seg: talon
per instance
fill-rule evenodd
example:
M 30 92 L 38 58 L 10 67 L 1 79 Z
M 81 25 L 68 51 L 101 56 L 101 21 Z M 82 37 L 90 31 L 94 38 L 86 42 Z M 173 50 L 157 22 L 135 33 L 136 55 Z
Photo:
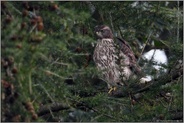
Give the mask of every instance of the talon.
M 109 94 L 113 91 L 117 90 L 117 87 L 111 87 L 109 91 L 108 90 L 108 94 Z
M 114 89 L 112 86 L 108 92 L 109 95 Z
M 117 87 L 114 87 L 113 90 L 116 91 L 117 89 Z

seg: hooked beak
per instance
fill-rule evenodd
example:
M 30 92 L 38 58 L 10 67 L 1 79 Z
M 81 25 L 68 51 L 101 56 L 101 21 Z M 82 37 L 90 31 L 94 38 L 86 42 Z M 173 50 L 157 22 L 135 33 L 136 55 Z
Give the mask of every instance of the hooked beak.
M 102 36 L 101 32 L 99 31 L 95 31 L 96 36 L 99 38 L 103 37 Z

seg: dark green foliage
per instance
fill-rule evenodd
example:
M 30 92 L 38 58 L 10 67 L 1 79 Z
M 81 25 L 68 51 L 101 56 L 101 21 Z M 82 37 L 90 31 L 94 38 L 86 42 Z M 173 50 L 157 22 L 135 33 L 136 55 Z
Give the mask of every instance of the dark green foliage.
M 90 2 L 96 9 L 94 13 L 91 12 L 89 2 L 82 1 L 78 2 L 64 2 L 60 1 L 54 2 L 30 2 L 1 1 L 1 97 L 1 121 L 6 122 L 14 121 L 19 122 L 37 121 L 42 122 L 55 121 L 88 122 L 92 121 L 101 122 L 132 122 L 137 121 L 141 122 L 146 121 L 162 121 L 177 120 L 182 121 L 184 117 L 176 117 L 175 113 L 181 113 L 183 110 L 183 75 L 181 66 L 176 67 L 182 63 L 178 61 L 183 59 L 183 36 L 181 35 L 183 30 L 182 4 L 179 2 L 168 2 L 163 1 L 153 2 L 130 2 L 126 1 L 120 2 L 115 1 L 109 2 Z M 163 49 L 167 52 L 167 56 L 169 60 L 168 66 L 163 66 L 168 69 L 168 73 L 161 75 L 160 79 L 155 78 L 155 82 L 146 90 L 138 94 L 135 92 L 141 87 L 145 87 L 148 85 L 134 86 L 134 83 L 138 84 L 137 80 L 130 80 L 127 86 L 119 89 L 124 92 L 124 96 L 117 97 L 109 94 L 106 83 L 99 77 L 100 73 L 96 69 L 95 65 L 92 59 L 93 52 L 96 41 L 95 37 L 93 33 L 94 26 L 102 23 L 110 26 L 116 35 L 127 40 L 138 58 L 145 52 L 151 49 Z M 154 63 L 148 61 L 150 64 L 147 70 L 154 76 L 155 72 L 151 68 Z M 141 45 L 146 44 L 144 50 L 139 48 L 138 41 Z M 27 13 L 32 11 L 32 16 Z M 144 65 L 144 60 L 139 64 Z M 153 41 L 156 45 L 151 45 Z M 165 74 L 168 77 L 164 78 Z M 60 105 L 55 105 L 56 102 Z M 31 17 L 34 15 L 38 17 Z

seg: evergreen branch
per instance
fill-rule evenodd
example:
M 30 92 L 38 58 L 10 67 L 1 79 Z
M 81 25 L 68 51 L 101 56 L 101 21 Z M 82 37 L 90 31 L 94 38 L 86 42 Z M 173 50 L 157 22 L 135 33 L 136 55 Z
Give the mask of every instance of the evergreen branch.
M 117 120 L 117 118 L 107 114 L 103 113 L 95 108 L 89 106 L 83 102 L 78 101 L 71 98 L 68 98 L 71 100 L 75 102 L 76 103 L 77 103 L 77 104 L 72 104 L 75 105 L 79 104 L 78 105 L 80 104 L 80 107 L 82 105 L 83 106 L 87 109 L 90 109 L 97 113 L 101 114 L 102 115 L 110 118 L 115 120 L 116 122 Z M 120 121 L 123 121 L 121 118 Z M 76 108 L 77 108 L 77 107 L 76 106 Z
M 183 75 L 183 68 L 180 68 L 180 69 L 169 74 L 167 73 L 161 76 L 157 79 L 151 81 L 145 85 L 139 84 L 134 84 L 131 88 L 131 86 L 127 89 L 125 89 L 125 87 L 121 87 L 124 88 L 120 90 L 116 92 L 114 92 L 112 96 L 119 97 L 124 97 L 128 96 L 129 91 L 131 90 L 131 94 L 135 94 L 133 95 L 143 92 L 156 88 L 160 87 L 162 85 L 166 85 L 164 84 L 169 83 L 176 79 L 182 75 Z
M 87 53 L 82 53 L 78 54 L 73 54 L 76 56 L 89 56 L 91 54 Z
M 33 12 L 28 11 L 30 12 L 28 13 L 31 19 L 32 18 L 36 18 L 38 16 Z
M 167 44 L 169 42 L 166 43 L 161 39 L 153 35 L 153 36 L 150 37 L 154 40 L 156 40 L 160 42 L 165 46 L 167 47 L 165 48 L 167 48 L 171 47 Z M 155 48 L 153 49 L 158 48 L 160 47 L 156 46 L 158 47 L 152 46 L 153 48 L 151 49 Z
M 44 70 L 44 72 L 48 75 L 53 75 L 60 78 L 65 80 L 66 79 L 73 79 L 71 78 L 66 78 L 59 75 L 55 73 L 48 70 Z
M 53 64 L 57 64 L 65 66 L 69 66 L 69 64 L 60 62 L 54 61 Z
M 176 111 L 175 113 L 171 113 L 171 119 L 174 120 L 179 120 L 183 121 L 183 110 L 181 111 Z
M 120 34 L 121 38 L 123 38 L 123 34 L 120 28 L 120 26 L 117 26 L 118 29 Z
M 142 55 L 146 47 L 146 46 L 148 43 L 150 39 L 152 32 L 150 32 L 145 43 L 143 48 L 140 54 L 140 56 L 137 62 L 139 63 L 140 58 Z
M 89 1 L 85 1 L 86 3 L 89 7 L 91 14 L 93 14 L 94 13 L 96 9 L 94 5 Z
M 178 4 L 177 9 L 177 40 L 176 41 L 178 44 L 179 40 L 179 25 L 180 23 L 179 16 L 180 18 L 179 14 L 179 10 L 180 12 L 179 7 L 179 1 L 177 1 L 177 6 Z
M 183 68 L 178 71 L 176 71 L 171 74 L 166 73 L 166 74 L 160 77 L 154 81 L 151 81 L 149 85 L 145 87 L 138 90 L 139 91 L 134 91 L 134 94 L 142 92 L 147 90 L 152 89 L 156 87 L 158 87 L 162 85 L 166 85 L 164 84 L 172 82 L 175 78 L 176 79 L 182 75 L 183 73 Z
M 53 103 L 49 105 L 47 105 L 41 106 L 37 114 L 39 115 L 37 116 L 41 116 L 47 114 L 51 112 L 57 112 L 57 111 L 70 109 L 70 107 L 62 103 L 58 103 L 56 102 L 54 103 Z
M 11 4 L 9 4 L 13 10 L 14 9 L 18 14 L 22 15 L 22 13 L 16 8 L 14 8 L 16 7 Z
M 15 10 L 18 14 L 22 15 L 21 11 L 20 11 L 16 8 L 14 8 L 16 7 L 11 4 L 8 4 L 12 6 L 10 7 Z M 37 17 L 35 13 L 29 11 L 29 13 L 28 13 L 30 17 L 30 18 L 34 18 Z
M 172 95 L 170 101 L 169 99 L 169 104 L 167 108 L 168 112 L 170 110 L 172 101 L 173 101 L 173 97 Z
M 28 75 L 29 87 L 29 91 L 31 95 L 33 91 L 32 90 L 32 82 L 31 75 L 32 71 L 30 71 L 30 73 Z
M 48 96 L 53 103 L 54 101 L 52 97 L 46 89 L 40 82 L 39 84 L 43 89 Z
M 59 63 L 57 58 L 55 61 L 51 61 L 48 57 L 47 58 L 44 54 L 40 53 L 39 54 L 41 57 L 42 58 L 48 62 L 52 64 L 50 65 L 55 64 L 57 64 L 65 66 L 69 66 L 71 64 L 60 62 Z
M 110 22 L 112 28 L 112 32 L 115 33 L 114 27 L 112 19 L 112 14 L 113 13 L 109 12 Z
M 110 118 L 115 120 L 116 122 L 117 120 L 118 119 L 110 115 L 106 114 L 103 113 L 103 114 L 98 110 L 94 108 L 91 108 L 93 111 L 98 113 L 102 115 Z M 120 121 L 122 121 L 123 122 L 122 118 Z
M 69 66 L 69 64 L 67 63 L 58 62 L 59 58 L 56 59 L 56 60 L 51 63 L 51 66 L 53 64 L 57 64 L 65 66 Z M 52 61 L 47 60 L 50 62 Z M 47 58 L 46 57 L 46 59 L 47 59 Z
M 37 26 L 37 24 L 35 24 L 31 29 L 29 32 L 30 33 L 34 32 L 33 31 Z

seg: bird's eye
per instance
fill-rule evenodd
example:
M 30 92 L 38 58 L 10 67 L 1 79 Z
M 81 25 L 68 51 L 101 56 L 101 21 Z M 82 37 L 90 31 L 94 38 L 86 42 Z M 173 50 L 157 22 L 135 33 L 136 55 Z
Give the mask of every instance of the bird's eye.
M 100 32 L 104 32 L 104 30 L 100 30 Z

